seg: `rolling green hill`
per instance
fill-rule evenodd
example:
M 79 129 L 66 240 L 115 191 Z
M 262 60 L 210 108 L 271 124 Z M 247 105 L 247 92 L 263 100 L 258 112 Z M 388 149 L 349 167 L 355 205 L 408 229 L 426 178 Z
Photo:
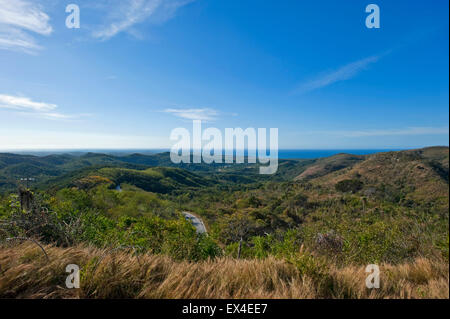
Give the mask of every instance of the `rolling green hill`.
M 167 193 L 173 190 L 185 187 L 194 187 L 209 186 L 213 182 L 188 171 L 176 168 L 166 168 L 158 167 L 156 168 L 151 168 L 141 171 L 129 169 L 117 168 L 104 168 L 97 171 L 98 175 L 108 178 L 115 184 L 113 185 L 127 184 L 135 186 L 146 191 L 160 193 Z
M 176 189 L 191 188 L 213 185 L 213 180 L 199 176 L 186 170 L 175 168 L 166 168 L 160 167 L 150 168 L 143 170 L 138 170 L 126 168 L 110 167 L 90 167 L 57 178 L 51 179 L 40 185 L 43 188 L 56 190 L 71 187 L 76 187 L 82 189 L 86 189 L 105 183 L 111 188 L 115 188 L 123 184 L 132 185 L 145 191 L 159 193 L 167 193 Z
M 219 183 L 247 184 L 268 179 L 287 180 L 291 179 L 293 175 L 300 173 L 311 160 L 280 160 L 278 173 L 274 176 L 263 176 L 258 173 L 259 166 L 255 164 L 202 164 L 173 164 L 170 158 L 170 154 L 166 152 L 152 155 L 134 154 L 123 156 L 116 156 L 104 154 L 88 153 L 81 155 L 71 155 L 67 154 L 59 155 L 37 156 L 9 154 L 0 154 L 0 193 L 15 190 L 21 177 L 32 177 L 37 180 L 34 184 L 38 187 L 51 188 L 63 186 L 69 184 L 71 180 L 82 177 L 89 173 L 93 173 L 98 169 L 107 167 L 114 168 L 122 168 L 138 170 L 143 170 L 154 167 L 166 167 L 186 170 L 217 181 Z
M 341 180 L 354 178 L 360 176 L 367 187 L 385 185 L 392 186 L 401 183 L 423 190 L 415 191 L 417 196 L 426 196 L 429 191 L 441 196 L 442 192 L 436 190 L 433 185 L 437 185 L 434 181 L 438 181 L 438 190 L 442 188 L 439 183 L 448 183 L 449 167 L 448 147 L 432 147 L 423 149 L 384 153 L 363 156 L 348 154 L 338 154 L 327 158 L 298 160 L 279 160 L 278 172 L 273 175 L 259 175 L 259 164 L 176 164 L 172 163 L 168 152 L 150 155 L 136 154 L 120 156 L 92 153 L 80 155 L 71 155 L 67 154 L 42 156 L 7 154 L 0 154 L 0 192 L 8 192 L 17 188 L 18 180 L 23 177 L 32 177 L 36 179 L 35 186 L 39 188 L 61 188 L 71 184 L 75 181 L 90 175 L 100 175 L 110 179 L 117 184 L 130 182 L 138 187 L 148 190 L 167 192 L 179 187 L 196 187 L 209 185 L 214 182 L 220 184 L 249 184 L 268 181 L 292 181 L 317 183 L 332 187 Z

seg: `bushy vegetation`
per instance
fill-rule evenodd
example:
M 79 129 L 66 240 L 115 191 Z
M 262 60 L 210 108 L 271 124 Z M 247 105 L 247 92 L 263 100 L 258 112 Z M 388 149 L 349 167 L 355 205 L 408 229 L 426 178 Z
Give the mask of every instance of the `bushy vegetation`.
M 170 167 L 146 167 L 164 161 L 164 157 L 133 155 L 121 158 L 91 154 L 82 157 L 84 162 L 109 162 L 101 167 L 85 167 L 56 178 L 51 186 L 44 184 L 31 191 L 22 187 L 19 192 L 7 192 L 0 196 L 0 244 L 5 250 L 16 242 L 29 239 L 41 244 L 66 249 L 73 247 L 95 247 L 108 255 L 118 253 L 123 259 L 135 257 L 133 263 L 140 258 L 170 258 L 170 267 L 200 267 L 200 272 L 210 266 L 216 269 L 222 264 L 233 265 L 251 273 L 243 260 L 241 264 L 232 260 L 241 258 L 264 271 L 264 267 L 282 267 L 276 270 L 286 272 L 297 284 L 286 290 L 267 290 L 263 296 L 304 296 L 296 288 L 309 289 L 305 296 L 316 297 L 378 297 L 369 295 L 352 281 L 348 272 L 368 264 L 382 264 L 393 271 L 395 280 L 400 280 L 399 273 L 407 268 L 413 273 L 417 267 L 424 267 L 422 276 L 428 276 L 419 283 L 411 283 L 410 288 L 391 287 L 382 296 L 398 297 L 400 292 L 412 297 L 421 296 L 416 288 L 426 292 L 423 296 L 442 295 L 442 287 L 448 287 L 448 273 L 442 272 L 442 265 L 449 262 L 448 147 L 385 153 L 362 157 L 340 154 L 330 159 L 282 162 L 280 173 L 272 177 L 254 177 L 254 167 L 239 166 L 235 168 L 220 166 L 213 168 L 186 166 L 188 170 Z M 147 288 L 139 285 L 133 292 L 104 291 L 102 296 L 154 297 Z M 200 234 L 182 214 L 184 210 L 201 217 L 208 229 L 208 234 Z M 91 286 L 84 291 L 85 296 L 94 296 L 100 283 L 90 266 L 95 262 L 89 258 L 83 262 L 94 273 L 88 274 Z M 51 157 L 58 169 L 81 162 L 70 157 Z M 6 156 L 1 165 L 3 170 L 21 165 L 14 156 Z M 287 287 L 285 274 L 271 284 Z M 431 274 L 431 265 L 439 265 L 439 279 Z M 182 293 L 172 295 L 163 290 L 159 296 L 186 296 Z M 197 296 L 206 298 L 215 294 L 205 291 Z M 420 286 L 423 282 L 438 287 L 436 293 L 431 286 Z M 254 291 L 248 291 L 241 296 L 256 296 Z M 179 289 L 173 278 L 167 284 Z M 35 164 L 36 158 L 21 158 Z M 144 280 L 136 274 L 135 281 Z M 447 285 L 442 284 L 447 277 Z
M 217 256 L 221 251 L 215 243 L 207 236 L 197 234 L 195 228 L 180 215 L 175 212 L 168 202 L 157 198 L 154 194 L 141 191 L 130 191 L 126 190 L 119 192 L 111 190 L 104 186 L 87 191 L 75 189 L 64 189 L 58 192 L 54 196 L 43 198 L 28 192 L 33 197 L 31 206 L 24 210 L 17 196 L 13 195 L 3 201 L 1 213 L 2 231 L 1 237 L 20 238 L 35 238 L 44 243 L 68 247 L 81 243 L 88 243 L 100 247 L 107 247 L 114 249 L 125 247 L 131 247 L 138 252 L 150 252 L 156 254 L 164 254 L 177 259 L 198 260 Z

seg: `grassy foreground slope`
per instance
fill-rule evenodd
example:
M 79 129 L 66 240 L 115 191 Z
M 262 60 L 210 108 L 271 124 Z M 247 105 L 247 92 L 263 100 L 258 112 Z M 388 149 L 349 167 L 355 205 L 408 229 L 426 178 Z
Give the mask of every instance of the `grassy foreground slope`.
M 182 298 L 186 299 L 205 298 L 449 298 L 449 280 L 448 263 L 438 260 L 418 258 L 409 263 L 393 265 L 384 263 L 380 265 L 381 275 L 379 289 L 367 289 L 365 285 L 367 274 L 364 266 L 349 266 L 338 268 L 333 265 L 311 265 L 307 267 L 301 266 L 308 258 L 306 254 L 300 255 L 294 260 L 282 260 L 271 257 L 263 259 L 241 260 L 226 257 L 194 263 L 186 261 L 175 261 L 166 256 L 160 256 L 147 254 L 136 257 L 131 252 L 106 250 L 83 246 L 78 246 L 64 249 L 50 246 L 44 247 L 50 260 L 47 260 L 39 248 L 31 244 L 25 244 L 12 248 L 3 248 L 0 252 L 0 297 L 25 298 Z M 63 289 L 66 276 L 65 269 L 66 265 L 74 263 L 81 267 L 80 289 Z

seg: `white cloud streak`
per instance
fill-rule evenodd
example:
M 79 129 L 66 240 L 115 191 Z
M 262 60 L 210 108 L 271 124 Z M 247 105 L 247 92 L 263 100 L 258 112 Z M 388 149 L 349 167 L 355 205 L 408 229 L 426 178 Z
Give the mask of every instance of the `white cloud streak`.
M 370 65 L 376 63 L 382 57 L 387 53 L 384 54 L 371 56 L 348 64 L 341 67 L 336 70 L 324 74 L 314 79 L 305 82 L 299 85 L 294 91 L 294 93 L 304 93 L 325 87 L 337 82 L 346 80 L 350 79 L 354 77 L 362 71 L 367 69 Z
M 24 0 L 0 0 L 0 22 L 4 24 L 24 29 L 44 35 L 48 35 L 52 33 L 52 28 L 49 24 L 49 16 L 42 11 L 41 10 L 38 5 L 32 3 Z
M 36 118 L 56 121 L 57 120 L 72 120 L 79 119 L 79 118 L 91 116 L 91 114 L 66 114 L 55 112 L 18 112 L 18 114 L 25 116 Z
M 172 114 L 180 118 L 186 119 L 189 120 L 195 120 L 212 121 L 216 120 L 216 119 L 219 114 L 219 112 L 213 109 L 208 108 L 190 109 L 176 109 L 170 108 L 165 110 L 164 111 L 164 112 Z
M 43 48 L 35 42 L 33 37 L 30 36 L 26 33 L 14 28 L 6 27 L 0 31 L 0 49 L 10 50 L 15 51 L 20 51 L 31 54 L 35 54 L 39 50 Z
M 103 40 L 107 40 L 124 31 L 126 31 L 132 34 L 136 34 L 132 28 L 136 25 L 148 20 L 151 20 L 156 23 L 162 23 L 172 18 L 177 10 L 183 6 L 193 1 L 194 0 L 121 0 L 118 4 L 114 6 L 110 4 L 109 6 L 104 5 L 99 7 L 108 8 L 109 12 L 107 22 L 105 25 L 92 33 L 93 37 Z
M 20 97 L 0 94 L 0 108 L 6 108 L 20 110 L 48 111 L 53 110 L 58 107 L 57 105 L 48 103 L 31 101 L 31 99 L 24 97 Z
M 53 30 L 49 22 L 50 18 L 47 14 L 43 12 L 40 6 L 30 1 L 24 0 L 0 0 L 0 49 L 11 50 L 17 51 L 17 50 L 32 54 L 41 48 L 27 32 L 33 32 L 42 35 L 50 35 Z
M 54 111 L 59 107 L 55 104 L 34 101 L 29 98 L 2 94 L 0 94 L 0 109 L 8 109 L 16 111 L 18 114 L 52 120 L 62 120 L 73 119 L 78 118 L 83 116 L 87 116 L 87 114 L 71 115 L 64 114 Z

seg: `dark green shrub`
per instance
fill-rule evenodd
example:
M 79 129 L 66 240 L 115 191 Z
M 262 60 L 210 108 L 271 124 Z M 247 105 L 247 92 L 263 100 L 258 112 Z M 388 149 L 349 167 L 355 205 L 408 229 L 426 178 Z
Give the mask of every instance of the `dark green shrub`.
M 346 193 L 346 192 L 350 192 L 355 193 L 362 189 L 363 188 L 363 184 L 361 181 L 353 179 L 346 179 L 348 180 L 343 180 L 339 182 L 335 185 L 335 189 L 338 191 Z

